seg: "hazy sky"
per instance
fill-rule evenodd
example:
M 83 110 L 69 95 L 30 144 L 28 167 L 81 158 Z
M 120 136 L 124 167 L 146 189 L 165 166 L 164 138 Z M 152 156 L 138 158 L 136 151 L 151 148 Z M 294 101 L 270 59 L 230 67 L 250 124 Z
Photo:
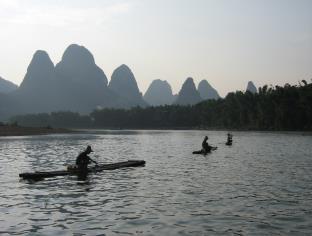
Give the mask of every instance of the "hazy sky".
M 194 78 L 197 85 L 200 80 L 206 79 L 223 95 L 230 91 L 244 90 L 250 79 L 257 85 L 295 83 L 302 79 L 310 80 L 312 76 L 312 0 L 127 0 L 8 0 L 0 0 L 0 76 L 17 84 L 22 81 L 34 52 L 38 49 L 46 50 L 54 63 L 59 62 L 66 47 L 73 43 L 83 45 L 91 51 L 98 66 L 102 68 L 109 80 L 114 69 L 121 64 L 126 64 L 132 69 L 141 91 L 145 92 L 152 80 L 157 79 L 167 80 L 177 93 L 185 79 L 190 76 Z

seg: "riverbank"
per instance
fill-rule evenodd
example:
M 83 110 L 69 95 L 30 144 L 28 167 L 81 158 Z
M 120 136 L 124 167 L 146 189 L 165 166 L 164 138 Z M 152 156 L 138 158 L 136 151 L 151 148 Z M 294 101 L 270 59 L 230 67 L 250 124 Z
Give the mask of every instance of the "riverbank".
M 43 127 L 25 127 L 13 125 L 0 125 L 0 136 L 17 136 L 36 135 L 55 134 L 68 133 L 70 133 L 74 131 L 72 131 L 68 129 L 59 128 Z

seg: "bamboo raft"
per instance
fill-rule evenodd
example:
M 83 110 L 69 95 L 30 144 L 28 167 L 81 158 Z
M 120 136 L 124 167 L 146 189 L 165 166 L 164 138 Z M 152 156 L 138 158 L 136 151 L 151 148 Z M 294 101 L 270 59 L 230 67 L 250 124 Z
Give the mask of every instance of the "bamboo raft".
M 202 149 L 197 151 L 193 151 L 192 154 L 199 154 L 206 155 L 210 153 L 212 152 L 210 151 L 214 151 L 217 150 L 217 147 L 211 147 L 211 150 L 208 152 L 206 152 Z
M 87 171 L 89 173 L 95 172 L 99 172 L 105 170 L 112 170 L 129 167 L 137 167 L 146 165 L 144 160 L 128 160 L 128 161 L 109 164 L 100 164 L 96 166 L 92 167 L 89 167 Z M 24 179 L 41 179 L 53 177 L 58 176 L 75 175 L 80 174 L 80 171 L 76 169 L 69 169 L 67 170 L 54 171 L 44 172 L 39 171 L 41 172 L 23 173 L 19 174 L 19 178 L 20 177 Z

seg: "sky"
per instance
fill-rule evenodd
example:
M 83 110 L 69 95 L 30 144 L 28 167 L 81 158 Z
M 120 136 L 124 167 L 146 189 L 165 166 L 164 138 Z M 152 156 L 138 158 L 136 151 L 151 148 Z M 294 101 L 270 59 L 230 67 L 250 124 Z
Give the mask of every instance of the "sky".
M 65 49 L 73 43 L 85 46 L 94 56 L 96 64 L 104 71 L 109 80 L 114 69 L 123 64 L 127 64 L 134 73 L 140 90 L 144 93 L 154 79 L 167 80 L 171 85 L 174 93 L 178 93 L 186 77 L 192 77 L 196 85 L 204 78 L 224 97 L 229 91 L 245 90 L 248 81 L 252 80 L 256 86 L 294 84 L 303 79 L 311 82 L 312 76 L 312 0 L 65 0 L 0 0 L 0 76 L 19 85 L 23 79 L 35 50 L 45 50 L 55 64 L 59 62 Z

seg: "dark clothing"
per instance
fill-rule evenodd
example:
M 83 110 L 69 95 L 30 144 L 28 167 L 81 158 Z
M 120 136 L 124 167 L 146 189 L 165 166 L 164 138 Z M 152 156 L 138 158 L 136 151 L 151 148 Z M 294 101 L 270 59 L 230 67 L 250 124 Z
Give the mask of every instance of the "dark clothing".
M 76 164 L 79 169 L 87 169 L 89 163 L 93 162 L 97 164 L 97 162 L 93 161 L 88 155 L 86 151 L 81 153 L 80 153 L 76 159 Z
M 230 134 L 228 134 L 227 139 L 226 145 L 232 145 L 232 135 Z
M 203 139 L 205 140 L 202 142 L 202 150 L 206 153 L 210 152 L 211 150 L 211 146 L 207 143 L 207 139 Z

